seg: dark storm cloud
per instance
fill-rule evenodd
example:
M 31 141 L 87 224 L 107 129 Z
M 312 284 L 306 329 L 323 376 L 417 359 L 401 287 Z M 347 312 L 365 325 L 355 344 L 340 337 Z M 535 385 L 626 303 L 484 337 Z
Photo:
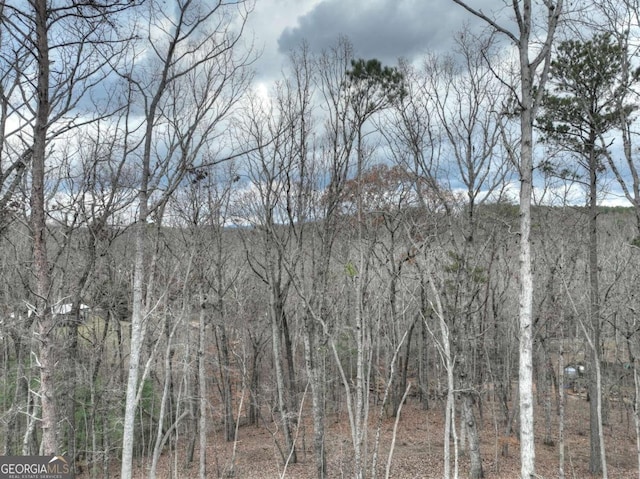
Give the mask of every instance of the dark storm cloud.
M 285 28 L 278 40 L 279 52 L 284 53 L 298 46 L 302 40 L 307 41 L 313 50 L 320 50 L 334 44 L 339 35 L 344 35 L 352 41 L 359 56 L 367 58 L 376 57 L 388 62 L 393 62 L 400 57 L 411 58 L 429 51 L 443 51 L 451 47 L 454 34 L 460 30 L 466 23 L 475 26 L 482 24 L 450 0 L 368 0 L 325 0 L 318 4 L 308 13 L 298 18 L 298 26 Z M 495 1 L 473 1 L 475 7 L 483 3 L 496 5 Z

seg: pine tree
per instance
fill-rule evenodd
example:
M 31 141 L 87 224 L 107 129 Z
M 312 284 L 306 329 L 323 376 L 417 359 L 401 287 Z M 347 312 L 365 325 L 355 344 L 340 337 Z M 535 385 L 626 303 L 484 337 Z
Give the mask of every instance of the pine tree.
M 556 57 L 551 63 L 549 88 L 543 95 L 543 110 L 538 120 L 538 126 L 543 135 L 543 140 L 557 145 L 577 160 L 578 168 L 571 166 L 562 170 L 562 174 L 570 174 L 581 177 L 580 170 L 585 170 L 588 176 L 584 181 L 588 184 L 589 226 L 589 324 L 584 328 L 591 351 L 590 394 L 590 472 L 607 476 L 604 441 L 602 434 L 602 416 L 600 362 L 599 353 L 601 326 L 601 304 L 599 292 L 597 221 L 598 212 L 597 207 L 598 179 L 605 167 L 606 151 L 610 146 L 605 139 L 605 135 L 618 127 L 622 118 L 627 118 L 633 110 L 633 106 L 621 104 L 617 99 L 623 87 L 621 76 L 625 52 L 621 46 L 606 33 L 594 35 L 590 40 L 567 40 L 559 45 Z M 544 166 L 547 172 L 557 172 L 557 166 L 547 162 Z

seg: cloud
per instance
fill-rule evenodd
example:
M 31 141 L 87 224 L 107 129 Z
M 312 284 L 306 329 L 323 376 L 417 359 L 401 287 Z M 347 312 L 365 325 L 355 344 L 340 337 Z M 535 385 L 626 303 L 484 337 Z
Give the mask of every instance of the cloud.
M 248 32 L 256 50 L 261 54 L 255 65 L 256 73 L 259 79 L 263 81 L 270 81 L 279 75 L 286 62 L 286 56 L 278 52 L 278 37 L 287 28 L 296 25 L 297 19 L 312 9 L 319 0 L 261 0 L 256 2 L 254 11 L 248 17 Z
M 318 51 L 333 45 L 340 34 L 346 36 L 353 42 L 358 56 L 366 58 L 378 58 L 392 65 L 399 57 L 412 58 L 421 55 L 428 51 L 445 51 L 451 47 L 454 35 L 467 23 L 473 28 L 483 24 L 450 0 L 426 2 L 422 0 L 323 0 L 306 13 L 298 18 L 297 25 L 286 27 L 277 40 L 280 53 L 285 53 L 299 45 L 305 39 L 313 50 Z M 489 0 L 481 0 L 475 6 L 490 5 Z

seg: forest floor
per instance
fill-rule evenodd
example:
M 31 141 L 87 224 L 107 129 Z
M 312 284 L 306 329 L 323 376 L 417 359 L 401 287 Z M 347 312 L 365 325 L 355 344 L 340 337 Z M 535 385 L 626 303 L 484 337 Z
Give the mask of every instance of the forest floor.
M 268 479 L 284 477 L 295 479 L 315 478 L 313 447 L 313 430 L 310 416 L 305 416 L 296 439 L 298 450 L 298 464 L 288 464 L 285 472 L 275 437 L 280 438 L 266 427 L 240 426 L 236 445 L 234 467 L 231 468 L 234 444 L 221 441 L 220 434 L 209 436 L 208 477 L 215 478 Z M 443 406 L 434 402 L 429 410 L 422 409 L 415 399 L 410 398 L 401 412 L 389 477 L 394 479 L 415 478 L 443 478 Z M 609 477 L 613 479 L 638 478 L 635 431 L 631 409 L 620 403 L 612 404 L 605 430 Z M 500 439 L 499 412 L 490 401 L 485 401 L 481 433 L 481 450 L 485 479 L 513 479 L 519 477 L 519 446 L 516 438 L 508 439 L 508 455 L 502 455 L 505 439 Z M 589 447 L 589 404 L 584 397 L 569 395 L 567 399 L 565 427 L 565 475 L 567 479 L 588 477 Z M 353 455 L 348 417 L 344 413 L 327 420 L 326 443 L 329 478 L 352 478 Z M 554 408 L 553 438 L 556 445 L 543 445 L 544 424 L 541 406 L 537 406 L 536 415 L 536 471 L 540 479 L 558 478 L 559 458 L 557 442 L 558 426 Z M 158 478 L 194 479 L 198 476 L 198 451 L 190 467 L 181 463 L 182 454 L 177 463 L 166 454 L 161 459 Z M 386 417 L 382 423 L 377 477 L 384 478 L 395 419 Z M 373 406 L 370 412 L 373 426 L 370 433 L 369 458 L 373 450 L 377 412 Z M 459 477 L 468 477 L 468 457 L 462 453 L 459 462 Z M 136 479 L 146 478 L 146 468 L 140 465 L 135 475 Z M 453 478 L 453 460 L 451 469 Z

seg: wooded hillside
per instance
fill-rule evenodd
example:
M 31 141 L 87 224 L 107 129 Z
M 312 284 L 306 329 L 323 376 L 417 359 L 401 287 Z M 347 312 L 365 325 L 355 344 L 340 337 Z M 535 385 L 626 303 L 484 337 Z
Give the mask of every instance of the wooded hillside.
M 33 0 L 1 2 L 0 11 L 0 444 L 2 455 L 66 455 L 86 477 L 122 477 L 243 477 L 240 441 L 249 430 L 267 431 L 277 476 L 310 461 L 313 477 L 392 477 L 394 427 L 402 426 L 402 407 L 413 420 L 422 414 L 437 426 L 423 433 L 438 438 L 438 467 L 406 473 L 479 478 L 499 474 L 499 460 L 519 446 L 520 478 L 534 478 L 538 456 L 546 458 L 539 470 L 602 475 L 629 469 L 619 458 L 615 433 L 640 440 L 640 176 L 638 172 L 638 7 L 630 2 L 610 2 L 567 11 L 562 1 L 516 2 L 491 16 L 458 0 L 452 2 L 489 26 L 483 33 L 467 28 L 455 35 L 455 49 L 387 65 L 375 58 L 361 58 L 347 37 L 337 37 L 330 47 L 315 50 L 305 43 L 291 50 L 278 79 L 266 86 L 252 69 L 258 54 L 245 34 L 254 3 L 243 0 L 225 2 L 132 0 L 105 2 Z M 588 435 L 580 465 L 573 464 L 578 434 Z M 214 457 L 228 442 L 232 456 Z

